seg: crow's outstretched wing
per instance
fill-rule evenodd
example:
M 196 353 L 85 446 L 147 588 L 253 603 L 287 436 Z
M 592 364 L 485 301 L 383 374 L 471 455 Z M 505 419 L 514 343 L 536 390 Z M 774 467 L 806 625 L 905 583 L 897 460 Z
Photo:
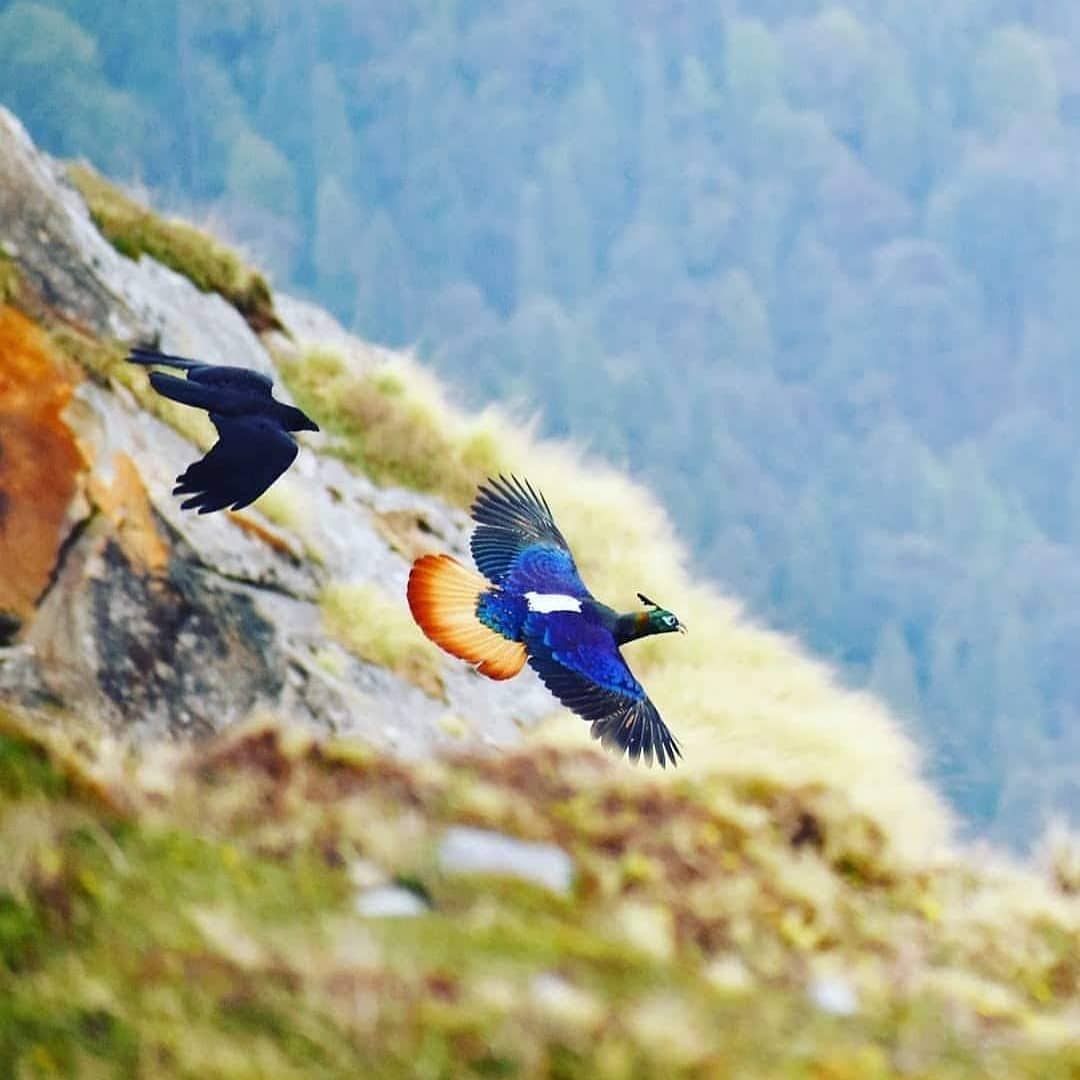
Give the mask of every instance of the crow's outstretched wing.
M 145 365 L 159 365 L 187 371 L 187 381 L 210 387 L 239 392 L 268 400 L 272 398 L 273 380 L 263 373 L 246 368 L 222 365 L 211 365 L 193 360 L 139 347 L 133 347 L 128 357 L 129 362 Z M 167 393 L 156 385 L 155 376 L 176 383 L 185 381 L 171 376 L 163 376 L 158 373 L 151 373 L 151 381 L 160 392 Z M 197 403 L 185 400 L 188 405 Z M 173 399 L 183 401 L 179 396 Z
M 501 476 L 482 485 L 469 512 L 477 525 L 470 539 L 470 548 L 477 567 L 493 583 L 523 593 L 530 590 L 581 597 L 590 595 L 579 575 L 567 542 L 556 525 L 546 500 L 527 482 L 512 476 L 507 478 Z
M 267 490 L 290 465 L 298 453 L 298 445 L 288 433 L 270 419 L 262 416 L 244 416 L 234 417 L 212 416 L 220 438 L 204 458 L 188 467 L 177 479 L 174 495 L 190 496 L 181 504 L 181 509 L 198 509 L 199 513 L 208 513 L 228 507 L 235 510 L 245 507 Z
M 562 704 L 592 724 L 591 734 L 606 746 L 623 750 L 634 761 L 643 756 L 650 764 L 655 759 L 664 768 L 669 761 L 673 766 L 682 753 L 677 742 L 622 657 L 610 631 L 600 623 L 576 612 L 531 613 L 525 622 L 524 636 L 529 662 L 546 686 Z

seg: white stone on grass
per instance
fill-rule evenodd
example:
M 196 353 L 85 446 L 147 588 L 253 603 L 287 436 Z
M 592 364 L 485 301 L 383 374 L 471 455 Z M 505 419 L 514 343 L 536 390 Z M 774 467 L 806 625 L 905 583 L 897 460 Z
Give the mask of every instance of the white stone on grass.
M 355 911 L 362 916 L 377 918 L 398 917 L 413 917 L 425 914 L 429 909 L 426 903 L 415 893 L 403 887 L 394 885 L 383 885 L 365 890 L 357 895 L 354 904 Z
M 858 1011 L 858 1002 L 855 989 L 847 979 L 838 975 L 820 975 L 813 979 L 808 988 L 808 994 L 812 1002 L 821 1010 L 835 1016 L 851 1016 Z
M 560 848 L 550 844 L 525 842 L 495 831 L 455 825 L 448 829 L 440 844 L 439 859 L 442 869 L 449 873 L 493 874 L 514 877 L 536 884 L 560 894 L 570 893 L 574 870 L 572 859 Z

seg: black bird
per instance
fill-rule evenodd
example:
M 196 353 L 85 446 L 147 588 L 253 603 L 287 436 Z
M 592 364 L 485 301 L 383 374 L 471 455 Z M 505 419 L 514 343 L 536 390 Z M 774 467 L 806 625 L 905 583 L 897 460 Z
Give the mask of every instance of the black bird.
M 176 402 L 207 410 L 220 438 L 206 455 L 177 477 L 173 494 L 190 496 L 180 506 L 204 514 L 228 507 L 238 511 L 259 497 L 288 469 L 298 452 L 298 445 L 289 431 L 319 431 L 318 425 L 299 409 L 276 400 L 272 395 L 273 380 L 260 372 L 235 366 L 210 365 L 141 347 L 133 347 L 127 361 L 144 365 L 162 365 L 187 372 L 186 380 L 158 371 L 149 372 L 149 381 L 157 392 Z

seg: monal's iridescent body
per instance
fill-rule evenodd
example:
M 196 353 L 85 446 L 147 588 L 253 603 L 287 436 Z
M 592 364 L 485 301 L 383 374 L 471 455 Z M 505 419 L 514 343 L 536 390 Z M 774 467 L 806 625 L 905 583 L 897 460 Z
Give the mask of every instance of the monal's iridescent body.
M 481 486 L 471 512 L 477 524 L 469 546 L 483 578 L 446 555 L 429 555 L 417 560 L 409 577 L 408 600 L 415 619 L 427 635 L 449 653 L 476 665 L 480 672 L 494 679 L 511 678 L 528 661 L 551 692 L 567 707 L 592 723 L 592 734 L 607 746 L 664 766 L 681 756 L 680 747 L 621 655 L 619 645 L 650 635 L 685 630 L 675 615 L 640 596 L 648 610 L 622 614 L 594 599 L 582 581 L 566 541 L 555 524 L 546 500 L 525 481 L 501 477 Z

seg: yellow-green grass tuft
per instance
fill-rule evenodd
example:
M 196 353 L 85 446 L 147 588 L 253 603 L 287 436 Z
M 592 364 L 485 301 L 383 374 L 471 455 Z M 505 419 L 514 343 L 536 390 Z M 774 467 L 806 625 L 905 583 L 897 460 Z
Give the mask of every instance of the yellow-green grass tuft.
M 1047 831 L 1040 846 L 1040 862 L 1046 867 L 1051 879 L 1062 894 L 1072 897 L 1080 897 L 1080 835 L 1071 831 L 1061 822 L 1054 822 Z
M 403 597 L 390 594 L 377 586 L 365 584 L 333 584 L 324 589 L 320 602 L 325 627 L 328 633 L 359 658 L 387 668 L 433 697 L 445 700 L 445 689 L 441 675 L 443 659 L 436 647 L 424 636 L 411 617 Z
M 315 518 L 310 498 L 300 482 L 287 475 L 280 478 L 251 505 L 272 523 L 294 534 L 302 544 L 304 553 L 315 563 L 322 564 L 326 558 L 316 534 L 314 526 Z
M 94 221 L 103 234 L 118 251 L 134 260 L 145 254 L 185 276 L 201 291 L 218 293 L 239 311 L 256 332 L 283 328 L 274 310 L 272 293 L 264 276 L 247 265 L 237 254 L 210 235 L 190 224 L 175 218 L 164 218 L 137 202 L 84 163 L 69 166 L 68 175 L 85 199 Z
M 315 347 L 295 355 L 278 357 L 280 371 L 297 404 L 315 418 L 322 428 L 337 439 L 332 451 L 379 483 L 403 485 L 421 491 L 438 493 L 458 506 L 468 505 L 480 480 L 505 468 L 500 441 L 502 424 L 493 412 L 471 417 L 454 408 L 436 380 L 408 357 L 396 356 L 363 363 L 333 348 Z

